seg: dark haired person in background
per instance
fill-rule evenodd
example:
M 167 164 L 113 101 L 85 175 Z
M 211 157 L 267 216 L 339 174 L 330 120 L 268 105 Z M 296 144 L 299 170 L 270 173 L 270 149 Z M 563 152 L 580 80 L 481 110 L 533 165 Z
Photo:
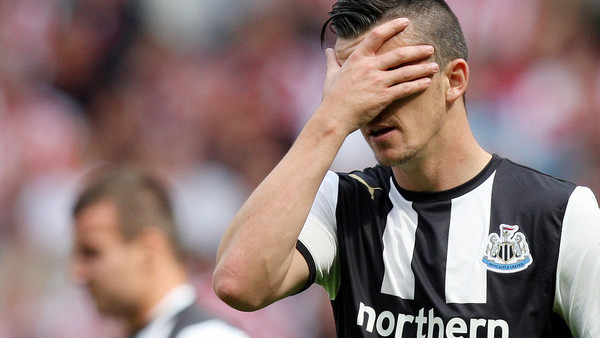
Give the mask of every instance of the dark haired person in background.
M 101 173 L 88 182 L 76 202 L 73 213 L 75 224 L 75 241 L 72 271 L 86 286 L 101 313 L 125 320 L 129 337 L 144 338 L 226 337 L 237 338 L 248 337 L 245 333 L 216 318 L 211 317 L 196 306 L 195 290 L 188 282 L 188 276 L 177 236 L 176 227 L 167 191 L 155 177 L 141 171 L 115 168 Z
M 241 310 L 255 310 L 300 291 L 315 282 L 323 286 L 331 297 L 338 337 L 600 337 L 600 210 L 591 190 L 543 174 L 484 151 L 474 139 L 468 122 L 464 97 L 469 77 L 466 44 L 457 18 L 443 0 L 341 0 L 336 3 L 324 28 L 330 27 L 338 35 L 334 49 L 327 49 L 327 78 L 321 103 L 288 153 L 251 196 L 231 224 L 222 241 L 213 281 L 217 294 L 230 305 Z M 359 128 L 380 165 L 351 173 L 335 173 L 328 170 L 345 137 Z

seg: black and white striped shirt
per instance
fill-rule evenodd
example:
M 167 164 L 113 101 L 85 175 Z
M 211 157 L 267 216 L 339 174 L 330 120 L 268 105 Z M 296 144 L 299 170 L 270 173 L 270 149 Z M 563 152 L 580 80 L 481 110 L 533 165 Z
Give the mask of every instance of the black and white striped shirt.
M 134 338 L 197 338 L 208 337 L 231 338 L 249 338 L 248 334 L 218 318 L 203 312 L 196 304 L 196 293 L 192 286 L 188 284 L 183 284 L 176 287 L 172 290 L 155 306 L 151 312 L 151 321 L 144 327 L 137 332 L 132 333 L 129 337 Z
M 329 292 L 339 337 L 569 337 L 600 337 L 600 210 L 591 190 L 543 174 L 495 155 L 484 170 L 466 184 L 444 192 L 420 193 L 403 190 L 394 182 L 391 169 L 380 166 L 347 174 L 329 172 L 322 183 L 297 245 L 311 267 L 311 281 L 321 285 Z

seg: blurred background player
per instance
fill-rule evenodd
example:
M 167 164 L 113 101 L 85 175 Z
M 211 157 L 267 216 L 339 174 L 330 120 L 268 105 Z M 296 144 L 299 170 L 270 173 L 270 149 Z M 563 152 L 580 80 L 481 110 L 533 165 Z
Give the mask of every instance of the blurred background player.
M 238 338 L 249 337 L 245 333 L 221 320 L 212 317 L 197 307 L 195 289 L 188 283 L 188 275 L 180 247 L 168 193 L 159 180 L 145 172 L 113 167 L 93 176 L 80 194 L 74 207 L 75 235 L 73 273 L 87 288 L 100 312 L 105 315 L 122 319 L 129 337 L 146 338 L 177 337 L 225 337 Z

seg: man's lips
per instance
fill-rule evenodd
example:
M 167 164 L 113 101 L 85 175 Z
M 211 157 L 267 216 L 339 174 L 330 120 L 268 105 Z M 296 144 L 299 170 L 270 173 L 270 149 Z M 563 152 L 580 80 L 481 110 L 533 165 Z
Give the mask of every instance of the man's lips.
M 377 128 L 372 128 L 369 133 L 370 136 L 373 137 L 378 137 L 383 135 L 395 129 L 392 127 L 379 127 Z

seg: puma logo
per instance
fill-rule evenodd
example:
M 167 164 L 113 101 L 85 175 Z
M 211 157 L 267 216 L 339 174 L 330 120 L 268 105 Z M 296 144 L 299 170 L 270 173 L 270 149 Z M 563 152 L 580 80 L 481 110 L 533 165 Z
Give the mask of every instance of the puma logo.
M 373 200 L 375 199 L 374 192 L 375 194 L 375 190 L 382 190 L 383 192 L 383 189 L 379 187 L 371 187 L 364 179 L 359 176 L 355 174 L 350 174 L 349 176 L 355 179 L 359 182 L 366 186 L 371 196 L 371 199 Z

